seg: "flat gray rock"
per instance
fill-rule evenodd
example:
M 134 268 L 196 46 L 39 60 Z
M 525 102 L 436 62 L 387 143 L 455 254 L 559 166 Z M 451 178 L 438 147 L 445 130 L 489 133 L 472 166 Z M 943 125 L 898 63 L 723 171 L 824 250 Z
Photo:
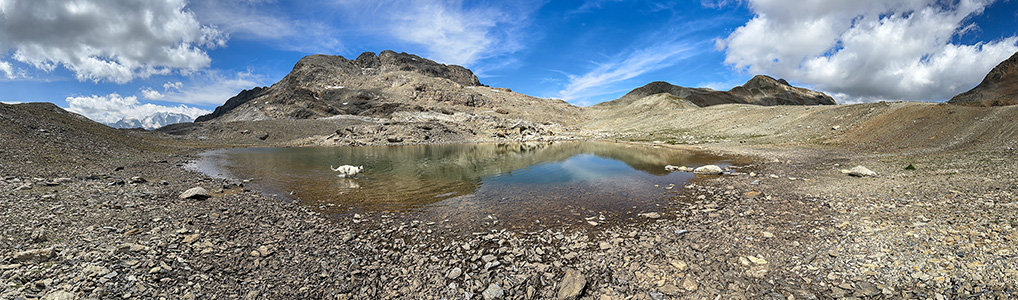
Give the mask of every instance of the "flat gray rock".
M 179 195 L 179 199 L 195 199 L 202 200 L 211 197 L 207 191 L 207 190 L 201 187 L 196 187 L 187 190 Z

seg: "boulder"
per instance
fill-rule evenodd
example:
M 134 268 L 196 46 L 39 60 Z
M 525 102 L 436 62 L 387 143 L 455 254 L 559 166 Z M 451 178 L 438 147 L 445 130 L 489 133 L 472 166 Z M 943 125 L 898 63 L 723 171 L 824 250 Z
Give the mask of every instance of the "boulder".
M 203 200 L 211 197 L 207 191 L 207 190 L 201 187 L 196 187 L 187 190 L 179 195 L 179 199 L 192 199 Z
M 866 177 L 875 176 L 878 174 L 877 173 L 865 167 L 861 166 L 857 166 L 849 170 L 842 170 L 842 172 L 855 177 Z
M 23 251 L 15 253 L 11 261 L 17 263 L 31 261 L 38 261 L 40 262 L 45 261 L 56 256 L 56 254 L 53 248 L 44 248 L 42 249 L 35 249 Z
M 695 174 L 708 175 L 719 175 L 723 173 L 723 169 L 716 165 L 704 165 L 706 166 L 699 167 L 693 170 L 694 175 Z

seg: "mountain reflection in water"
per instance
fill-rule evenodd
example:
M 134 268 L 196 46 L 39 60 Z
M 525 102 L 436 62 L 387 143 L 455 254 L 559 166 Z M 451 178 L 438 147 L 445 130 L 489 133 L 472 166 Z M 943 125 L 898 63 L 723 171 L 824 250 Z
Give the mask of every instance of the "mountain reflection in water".
M 597 142 L 561 142 L 555 143 L 471 144 L 316 148 L 253 148 L 214 151 L 204 155 L 207 164 L 238 178 L 254 178 L 259 187 L 273 193 L 291 194 L 301 203 L 326 213 L 338 214 L 368 211 L 395 211 L 408 212 L 432 221 L 450 220 L 455 222 L 476 223 L 483 219 L 497 219 L 509 224 L 560 223 L 582 222 L 587 217 L 629 218 L 636 213 L 659 210 L 658 206 L 667 201 L 664 189 L 653 187 L 674 184 L 678 189 L 694 175 L 681 172 L 669 173 L 663 169 L 668 164 L 694 167 L 707 164 L 725 165 L 732 162 L 721 157 L 699 152 L 655 148 L 650 146 Z M 329 167 L 344 165 L 364 165 L 364 172 L 353 178 L 340 178 Z

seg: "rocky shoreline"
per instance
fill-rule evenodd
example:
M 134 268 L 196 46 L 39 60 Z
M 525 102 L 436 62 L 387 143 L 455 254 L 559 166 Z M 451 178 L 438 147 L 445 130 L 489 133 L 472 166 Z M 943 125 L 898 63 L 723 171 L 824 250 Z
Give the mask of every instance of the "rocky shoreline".
M 1015 295 L 1018 276 L 1015 260 L 1018 218 L 1014 205 L 1018 187 L 1014 149 L 983 149 L 933 152 L 859 154 L 819 147 L 744 146 L 723 143 L 703 146 L 705 150 L 761 157 L 744 175 L 702 177 L 674 192 L 673 204 L 658 215 L 647 215 L 645 222 L 527 232 L 496 229 L 456 235 L 443 231 L 443 225 L 402 220 L 396 213 L 373 213 L 347 219 L 330 219 L 300 205 L 258 194 L 243 186 L 182 169 L 183 164 L 196 158 L 197 150 L 185 147 L 174 154 L 136 154 L 118 162 L 120 168 L 89 164 L 65 177 L 4 174 L 0 186 L 3 193 L 3 238 L 0 242 L 0 299 L 208 299 L 215 298 L 274 299 L 286 298 L 371 299 L 415 298 L 440 299 L 594 299 L 743 298 L 750 299 L 905 298 L 1008 298 Z M 877 172 L 877 177 L 849 177 L 839 170 L 861 164 Z M 181 192 L 199 186 L 211 192 L 208 199 L 179 199 Z M 913 165 L 916 171 L 903 170 L 905 164 Z

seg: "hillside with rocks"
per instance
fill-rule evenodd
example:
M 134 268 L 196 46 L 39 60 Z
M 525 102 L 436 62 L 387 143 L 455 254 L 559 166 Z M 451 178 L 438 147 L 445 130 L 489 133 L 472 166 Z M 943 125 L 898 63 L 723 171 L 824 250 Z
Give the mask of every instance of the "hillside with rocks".
M 948 103 L 965 105 L 986 106 L 994 106 L 1013 105 L 1018 104 L 1018 51 L 1009 58 L 999 64 L 989 72 L 980 84 L 968 91 L 958 95 L 949 100 Z
M 152 143 L 152 139 L 144 133 L 115 129 L 91 120 L 81 115 L 67 111 L 51 103 L 36 103 L 6 104 L 0 103 L 0 140 L 5 141 L 0 149 L 0 169 L 4 175 L 29 174 L 45 175 L 62 174 L 66 176 L 80 174 L 98 166 L 112 171 L 117 165 L 120 159 L 145 153 L 154 155 L 163 152 L 163 148 Z
M 352 61 L 341 56 L 313 55 L 302 58 L 285 78 L 269 87 L 259 87 L 244 91 L 229 100 L 209 115 L 199 117 L 194 125 L 173 126 L 162 131 L 180 134 L 194 132 L 203 136 L 228 134 L 212 128 L 236 126 L 253 122 L 289 120 L 293 122 L 262 122 L 288 127 L 293 123 L 306 123 L 310 120 L 357 120 L 350 125 L 364 125 L 359 127 L 340 127 L 291 138 L 314 144 L 425 143 L 440 141 L 519 139 L 530 140 L 543 138 L 580 122 L 581 109 L 560 100 L 542 99 L 513 92 L 507 89 L 483 86 L 471 71 L 460 66 L 440 64 L 412 54 L 384 51 L 379 54 L 365 52 Z M 284 133 L 278 126 L 266 126 L 262 131 Z M 386 138 L 379 140 L 375 134 L 379 130 L 387 131 Z M 240 132 L 246 129 L 235 129 L 223 130 Z
M 653 82 L 633 90 L 618 99 L 598 104 L 594 108 L 615 107 L 626 106 L 641 98 L 662 93 L 666 93 L 687 100 L 700 107 L 704 107 L 723 104 L 750 104 L 766 106 L 787 105 L 832 105 L 836 104 L 833 98 L 823 93 L 792 86 L 786 81 L 782 79 L 777 79 L 764 75 L 758 75 L 747 81 L 744 85 L 735 87 L 728 91 L 717 91 L 707 88 L 693 88 L 677 86 L 661 81 Z

